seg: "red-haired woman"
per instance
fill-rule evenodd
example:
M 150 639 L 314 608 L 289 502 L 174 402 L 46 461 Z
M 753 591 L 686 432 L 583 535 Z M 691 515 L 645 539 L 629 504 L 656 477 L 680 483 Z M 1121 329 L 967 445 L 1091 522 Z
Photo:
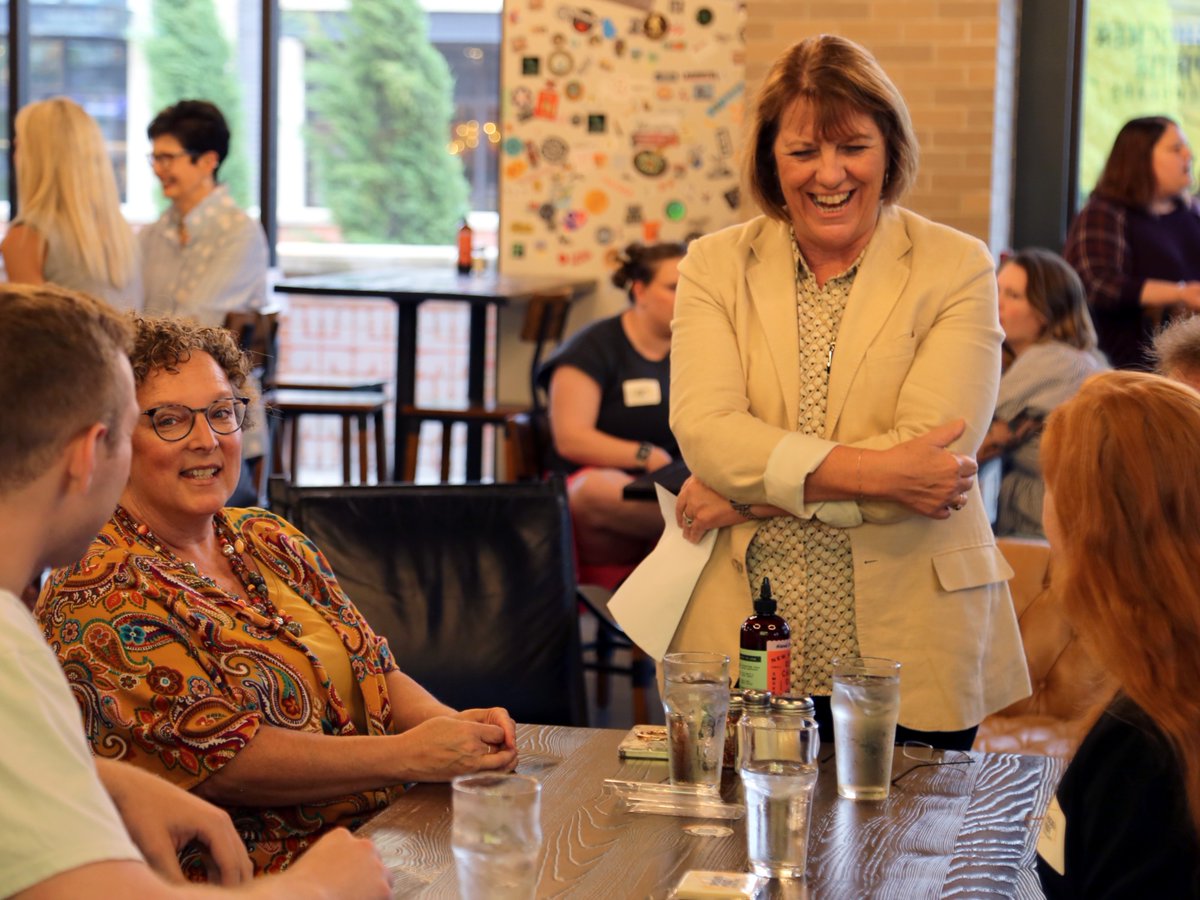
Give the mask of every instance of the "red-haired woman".
M 1200 857 L 1200 627 L 1200 468 L 1200 393 L 1148 373 L 1110 372 L 1089 378 L 1079 393 L 1052 413 L 1042 441 L 1042 459 L 1046 483 L 1044 523 L 1056 555 L 1055 581 L 1071 623 L 1120 686 L 1081 744 L 1063 778 L 1044 821 L 1039 846 L 1039 873 L 1048 897 L 1200 897 L 1197 862 Z

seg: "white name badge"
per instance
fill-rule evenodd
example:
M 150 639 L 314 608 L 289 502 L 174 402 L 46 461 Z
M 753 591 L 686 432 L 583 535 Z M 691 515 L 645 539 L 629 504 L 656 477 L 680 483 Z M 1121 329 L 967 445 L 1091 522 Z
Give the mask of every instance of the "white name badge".
M 1056 796 L 1052 797 L 1042 820 L 1037 845 L 1037 853 L 1058 875 L 1065 875 L 1065 838 L 1066 820 Z
M 642 407 L 659 405 L 662 401 L 662 394 L 660 382 L 652 378 L 626 380 L 622 383 L 624 403 L 626 407 Z

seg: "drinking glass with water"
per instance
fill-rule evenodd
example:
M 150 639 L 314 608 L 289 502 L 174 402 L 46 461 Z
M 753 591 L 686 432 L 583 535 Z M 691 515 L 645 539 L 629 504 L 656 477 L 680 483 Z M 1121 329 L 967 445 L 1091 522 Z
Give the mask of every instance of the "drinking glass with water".
M 816 722 L 811 717 L 775 712 L 768 716 L 757 717 L 741 729 L 746 738 L 742 745 L 740 769 L 747 813 L 747 846 L 751 869 L 756 875 L 775 878 L 802 878 L 805 874 L 813 795 L 818 775 L 819 736 Z
M 486 773 L 457 776 L 452 782 L 453 821 L 451 842 L 455 859 L 460 896 L 466 900 L 529 900 L 536 894 L 537 862 L 542 840 L 540 816 L 540 783 L 529 775 Z
M 857 657 L 834 660 L 831 706 L 833 716 L 838 792 L 841 797 L 857 800 L 883 800 L 888 797 L 899 706 L 900 662 L 885 658 Z
M 664 687 L 663 701 L 668 735 L 669 776 L 672 784 L 693 784 L 709 786 L 715 794 L 719 788 L 729 700 L 729 657 L 718 653 L 679 652 L 667 654 L 663 659 Z

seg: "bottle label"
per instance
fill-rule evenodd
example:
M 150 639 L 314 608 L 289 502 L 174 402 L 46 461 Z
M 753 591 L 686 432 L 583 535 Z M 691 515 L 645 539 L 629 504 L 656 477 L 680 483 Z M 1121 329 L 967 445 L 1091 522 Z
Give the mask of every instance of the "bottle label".
M 790 658 L 791 642 L 789 638 L 780 640 L 769 640 L 765 649 L 757 650 L 742 648 L 739 652 L 739 686 L 744 689 L 768 690 L 775 694 L 787 694 L 790 689 Z

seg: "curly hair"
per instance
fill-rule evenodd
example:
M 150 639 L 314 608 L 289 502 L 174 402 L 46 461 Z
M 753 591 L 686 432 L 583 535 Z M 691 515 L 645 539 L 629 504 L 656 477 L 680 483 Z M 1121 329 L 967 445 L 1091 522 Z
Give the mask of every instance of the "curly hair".
M 206 353 L 215 360 L 237 392 L 242 395 L 254 392 L 249 358 L 226 329 L 200 325 L 190 320 L 169 316 L 154 317 L 135 315 L 133 321 L 135 332 L 134 342 L 130 357 L 136 385 L 140 388 L 151 373 L 161 370 L 174 373 L 197 352 Z

